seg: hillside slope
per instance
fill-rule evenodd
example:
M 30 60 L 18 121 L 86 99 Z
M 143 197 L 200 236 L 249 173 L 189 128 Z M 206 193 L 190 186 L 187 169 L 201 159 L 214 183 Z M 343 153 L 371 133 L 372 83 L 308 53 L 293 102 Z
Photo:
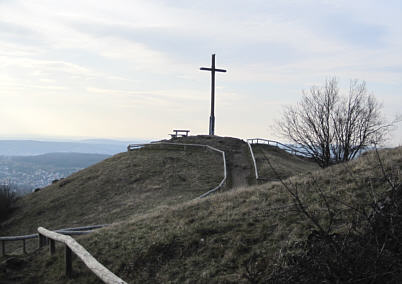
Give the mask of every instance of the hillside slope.
M 274 181 L 280 178 L 284 179 L 285 178 L 306 172 L 318 170 L 320 168 L 315 162 L 304 157 L 294 155 L 290 154 L 284 150 L 274 146 L 263 144 L 253 144 L 252 147 L 256 161 L 257 166 L 258 170 L 259 178 L 265 181 Z M 270 163 L 272 166 L 271 168 Z
M 245 283 L 255 281 L 274 272 L 284 262 L 284 255 L 297 249 L 297 244 L 306 239 L 314 228 L 314 224 L 294 207 L 294 201 L 281 183 L 273 182 L 266 184 L 217 194 L 205 199 L 187 202 L 177 206 L 168 207 L 133 217 L 129 220 L 78 239 L 94 256 L 118 275 L 130 283 L 164 283 L 168 282 L 193 283 Z M 337 234 L 347 231 L 348 223 L 357 221 L 353 205 L 369 209 L 373 198 L 380 199 L 389 188 L 387 180 L 391 177 L 397 181 L 402 179 L 402 147 L 380 152 L 382 165 L 373 153 L 365 154 L 357 160 L 285 180 L 285 184 L 290 188 L 297 189 L 306 211 L 312 213 L 320 225 Z M 77 261 L 74 265 L 75 272 L 74 279 L 68 280 L 63 277 L 63 261 L 62 250 L 60 247 L 56 256 L 49 258 L 47 250 L 43 249 L 30 256 L 27 263 L 15 273 L 25 276 L 20 281 L 24 283 L 36 282 L 45 283 L 98 283 L 95 277 Z M 329 215 L 336 208 L 336 223 L 328 224 Z M 323 193 L 332 202 L 326 205 L 321 198 Z
M 35 231 L 38 226 L 47 226 L 53 228 L 109 223 L 122 220 L 135 214 L 143 213 L 158 206 L 170 205 L 185 201 L 190 200 L 218 185 L 223 177 L 223 163 L 221 155 L 215 152 L 196 147 L 185 148 L 174 146 L 154 145 L 136 150 L 119 154 L 61 180 L 35 193 L 30 194 L 19 199 L 16 210 L 12 214 L 2 225 L 1 235 L 27 234 Z

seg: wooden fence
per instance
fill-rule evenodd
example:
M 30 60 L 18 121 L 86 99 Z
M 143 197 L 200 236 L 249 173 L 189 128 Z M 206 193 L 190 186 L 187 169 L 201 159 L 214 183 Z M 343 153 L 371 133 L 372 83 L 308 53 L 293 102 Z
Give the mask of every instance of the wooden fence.
M 104 282 L 108 284 L 126 284 L 126 282 L 117 276 L 109 270 L 99 262 L 82 246 L 75 240 L 71 236 L 63 235 L 63 234 L 48 230 L 42 227 L 38 227 L 38 233 L 40 242 L 39 242 L 42 246 L 49 243 L 50 250 L 50 254 L 55 254 L 55 242 L 57 241 L 63 243 L 65 246 L 65 272 L 67 277 L 72 277 L 72 253 L 78 256 L 91 271 L 96 275 Z
M 275 146 L 280 148 L 286 151 L 291 154 L 295 155 L 306 156 L 306 153 L 305 153 L 280 142 L 272 140 L 260 138 L 250 138 L 252 139 L 247 139 L 247 142 L 251 144 L 263 144 Z
M 251 144 L 263 144 L 275 146 L 286 151 L 291 154 L 296 155 L 302 156 L 306 157 L 306 154 L 287 145 L 277 141 L 260 138 L 253 138 L 251 139 L 247 139 L 246 141 L 249 147 L 249 148 L 253 162 L 254 167 L 255 171 L 256 180 L 268 180 L 265 178 L 261 178 L 259 175 L 256 161 L 254 153 Z
M 169 142 L 152 142 L 154 143 L 144 144 L 129 144 L 127 147 L 128 151 L 131 151 L 139 149 L 143 147 L 147 147 L 155 145 L 169 145 L 180 146 L 187 147 L 185 146 L 194 147 L 203 147 L 210 150 L 220 153 L 222 155 L 223 163 L 223 178 L 219 184 L 214 188 L 210 190 L 209 190 L 198 197 L 199 198 L 203 198 L 215 192 L 221 188 L 222 188 L 226 181 L 227 177 L 227 169 L 225 152 L 223 151 L 208 145 L 198 144 L 173 143 Z
M 259 180 L 258 168 L 257 167 L 255 156 L 253 151 L 252 148 L 251 144 L 247 141 L 246 141 L 249 148 L 253 163 L 255 171 L 256 180 Z
M 40 236 L 37 234 L 29 234 L 31 235 L 13 236 L 0 237 L 1 245 L 2 256 L 6 256 L 6 242 L 22 241 L 23 251 L 24 255 L 25 254 L 27 253 L 26 244 L 26 240 L 38 238 Z M 55 232 L 66 235 L 77 235 L 86 234 L 92 232 L 92 230 L 108 226 L 108 224 L 105 224 L 101 225 L 95 225 L 79 227 L 71 228 L 67 228 L 56 230 Z M 38 246 L 41 247 L 41 239 L 39 239 L 39 241 Z

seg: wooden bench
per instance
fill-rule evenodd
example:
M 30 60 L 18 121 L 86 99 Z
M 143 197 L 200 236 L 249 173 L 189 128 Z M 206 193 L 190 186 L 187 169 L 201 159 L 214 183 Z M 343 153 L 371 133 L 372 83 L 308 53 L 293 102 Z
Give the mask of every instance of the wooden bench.
M 171 138 L 183 137 L 187 137 L 189 132 L 191 131 L 189 130 L 174 130 L 172 131 L 176 133 L 172 134 L 168 134 L 172 137 Z

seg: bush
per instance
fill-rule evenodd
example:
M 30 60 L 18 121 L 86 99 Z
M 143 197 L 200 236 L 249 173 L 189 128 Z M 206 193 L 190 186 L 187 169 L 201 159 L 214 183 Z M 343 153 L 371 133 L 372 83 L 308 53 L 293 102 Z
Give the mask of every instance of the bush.
M 304 201 L 296 185 L 281 181 L 293 200 L 298 211 L 314 228 L 306 240 L 294 243 L 285 249 L 280 265 L 272 271 L 261 271 L 258 280 L 253 282 L 288 283 L 402 283 L 402 251 L 401 247 L 402 233 L 402 185 L 400 177 L 400 166 L 386 169 L 376 148 L 377 167 L 381 172 L 380 178 L 382 182 L 388 189 L 384 196 L 378 198 L 372 191 L 370 202 L 370 208 L 365 209 L 367 203 L 353 204 L 345 200 L 341 200 L 322 191 L 318 183 L 311 184 L 312 190 L 318 193 L 319 203 L 324 205 L 323 208 L 329 220 L 325 226 L 320 222 L 318 216 L 308 209 L 309 204 Z M 337 223 L 336 216 L 341 214 L 341 207 L 337 208 L 336 203 L 341 204 L 352 210 L 354 214 L 344 226 L 345 230 L 333 232 L 333 224 Z M 272 169 L 275 169 L 266 157 L 265 157 Z M 355 181 L 360 178 L 355 176 Z M 371 192 L 368 186 L 367 191 Z
M 13 190 L 12 186 L 5 184 L 1 185 L 0 186 L 0 220 L 4 220 L 11 212 L 14 208 L 16 200 L 17 199 L 16 194 Z
M 355 230 L 346 234 L 336 234 L 330 235 L 321 233 L 317 231 L 312 232 L 306 241 L 294 245 L 299 253 L 285 255 L 285 265 L 270 275 L 270 280 L 275 283 L 347 283 L 402 283 L 402 250 L 400 244 L 402 237 L 402 193 L 399 185 L 396 191 L 390 193 L 383 201 L 373 205 L 374 209 L 369 221 L 361 231 Z

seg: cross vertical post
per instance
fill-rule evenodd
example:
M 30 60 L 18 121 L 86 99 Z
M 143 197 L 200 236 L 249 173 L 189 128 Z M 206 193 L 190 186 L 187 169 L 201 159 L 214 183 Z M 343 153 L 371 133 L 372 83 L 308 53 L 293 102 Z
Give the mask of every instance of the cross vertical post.
M 211 73 L 211 111 L 210 118 L 209 131 L 209 135 L 214 135 L 215 125 L 215 115 L 214 111 L 215 107 L 215 54 L 212 54 Z
M 201 67 L 200 70 L 206 71 L 210 71 L 211 73 L 211 110 L 209 126 L 209 135 L 214 135 L 215 131 L 215 115 L 214 111 L 215 105 L 215 72 L 225 72 L 227 71 L 223 69 L 219 69 L 215 68 L 215 54 L 212 54 L 212 59 L 211 68 Z

